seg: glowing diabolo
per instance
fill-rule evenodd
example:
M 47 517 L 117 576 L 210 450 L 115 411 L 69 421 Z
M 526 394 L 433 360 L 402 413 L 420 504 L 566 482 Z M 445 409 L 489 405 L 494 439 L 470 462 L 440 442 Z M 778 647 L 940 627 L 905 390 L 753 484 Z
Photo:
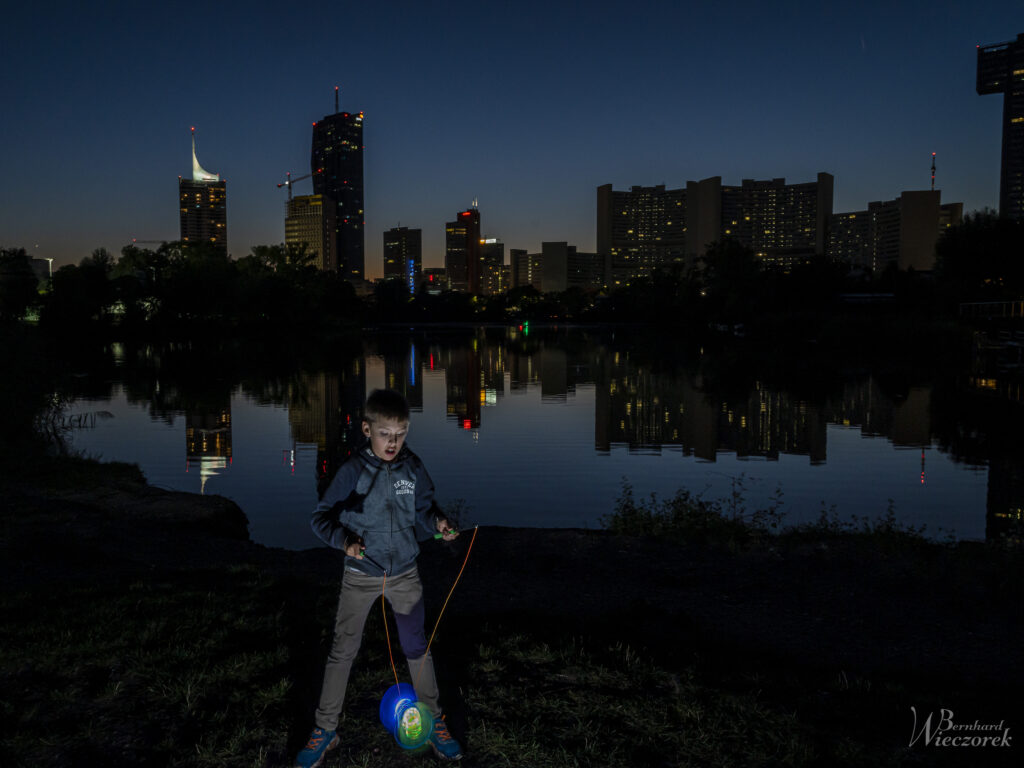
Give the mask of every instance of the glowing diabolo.
M 413 686 L 406 683 L 399 683 L 390 687 L 382 698 L 379 711 L 380 720 L 387 730 L 393 734 L 397 742 L 405 749 L 415 749 L 427 744 L 433 725 L 433 715 L 427 706 L 417 700 Z

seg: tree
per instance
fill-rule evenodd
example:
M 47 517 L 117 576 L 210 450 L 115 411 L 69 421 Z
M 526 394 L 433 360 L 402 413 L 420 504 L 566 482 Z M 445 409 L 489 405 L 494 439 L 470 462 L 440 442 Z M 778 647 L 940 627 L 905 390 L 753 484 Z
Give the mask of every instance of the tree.
M 38 298 L 38 280 L 32 268 L 30 258 L 23 248 L 14 249 L 1 248 L 0 253 L 0 322 L 5 323 L 14 322 L 21 319 Z
M 718 322 L 730 324 L 746 323 L 756 311 L 759 303 L 761 282 L 761 264 L 752 250 L 734 239 L 728 239 L 711 244 L 702 260 L 704 267 L 702 276 L 711 317 Z
M 937 245 L 935 275 L 940 287 L 951 301 L 985 300 L 1001 300 L 1017 298 L 1024 292 L 1024 222 L 999 217 L 990 209 L 965 216 L 962 224 L 946 231 Z

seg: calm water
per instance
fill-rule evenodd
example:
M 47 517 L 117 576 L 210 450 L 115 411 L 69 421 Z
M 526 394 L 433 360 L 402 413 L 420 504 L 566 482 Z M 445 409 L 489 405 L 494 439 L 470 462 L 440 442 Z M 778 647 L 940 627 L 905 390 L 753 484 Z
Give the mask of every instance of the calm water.
M 1007 473 L 1019 472 L 959 446 L 961 433 L 981 429 L 945 412 L 962 396 L 948 385 L 919 380 L 895 385 L 867 371 L 835 379 L 809 396 L 765 385 L 754 371 L 723 379 L 698 351 L 681 366 L 634 353 L 630 344 L 579 331 L 532 333 L 514 328 L 445 333 L 367 336 L 360 348 L 328 356 L 330 363 L 294 366 L 281 375 L 263 365 L 259 373 L 188 354 L 114 348 L 107 376 L 74 395 L 67 412 L 74 448 L 90 456 L 138 463 L 151 483 L 164 488 L 224 495 L 236 501 L 248 515 L 253 540 L 269 545 L 300 549 L 318 544 L 307 526 L 318 492 L 358 437 L 358 411 L 368 390 L 389 385 L 405 392 L 413 408 L 409 445 L 425 459 L 443 506 L 462 500 L 465 524 L 558 527 L 598 527 L 628 479 L 638 496 L 668 496 L 681 487 L 720 499 L 741 483 L 749 507 L 764 504 L 780 488 L 788 524 L 816 519 L 824 505 L 842 517 L 883 515 L 891 504 L 899 520 L 935 535 L 983 540 L 999 524 Z

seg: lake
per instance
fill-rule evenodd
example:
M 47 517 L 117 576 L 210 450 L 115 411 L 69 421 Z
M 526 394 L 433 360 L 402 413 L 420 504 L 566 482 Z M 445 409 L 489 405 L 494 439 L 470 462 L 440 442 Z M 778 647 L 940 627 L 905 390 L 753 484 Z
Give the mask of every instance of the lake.
M 249 517 L 251 538 L 266 545 L 297 549 L 318 545 L 307 524 L 319 492 L 359 439 L 359 411 L 368 391 L 385 385 L 404 392 L 412 408 L 408 445 L 425 460 L 442 506 L 460 508 L 462 526 L 599 527 L 628 481 L 636 496 L 670 497 L 678 488 L 718 499 L 741 491 L 748 510 L 766 505 L 780 492 L 786 524 L 814 521 L 827 508 L 840 518 L 882 516 L 891 508 L 899 521 L 936 538 L 984 539 L 998 534 L 1024 495 L 1019 456 L 1000 451 L 988 433 L 1019 428 L 1021 407 L 967 374 L 944 378 L 859 368 L 808 382 L 806 361 L 782 383 L 742 362 L 723 363 L 729 352 L 693 349 L 659 352 L 649 332 L 511 327 L 365 333 L 360 341 L 306 359 L 277 363 L 272 355 L 225 354 L 188 345 L 158 349 L 111 347 L 109 364 L 100 371 L 72 372 L 64 418 L 71 447 L 87 456 L 137 463 L 154 486 L 231 497 Z

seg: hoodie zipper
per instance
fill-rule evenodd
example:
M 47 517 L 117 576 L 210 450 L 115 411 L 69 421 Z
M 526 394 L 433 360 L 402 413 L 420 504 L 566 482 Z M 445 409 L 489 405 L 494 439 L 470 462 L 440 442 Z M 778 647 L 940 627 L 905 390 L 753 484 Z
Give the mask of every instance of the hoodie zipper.
M 389 563 L 387 575 L 391 575 L 393 568 L 393 545 L 394 523 L 394 490 L 393 483 L 391 479 L 391 468 L 390 463 L 386 463 L 385 467 L 387 471 L 388 491 L 389 521 Z

